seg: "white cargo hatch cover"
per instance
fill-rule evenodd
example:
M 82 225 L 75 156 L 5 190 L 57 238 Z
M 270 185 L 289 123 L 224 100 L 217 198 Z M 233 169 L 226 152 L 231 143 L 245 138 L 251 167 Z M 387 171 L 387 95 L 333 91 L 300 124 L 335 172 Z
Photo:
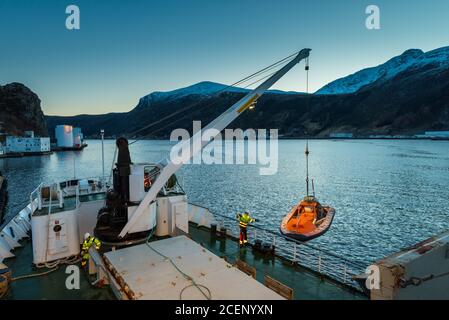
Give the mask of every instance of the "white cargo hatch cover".
M 193 278 L 197 283 L 208 287 L 211 292 L 213 300 L 234 299 L 260 300 L 277 299 L 283 299 L 281 296 L 229 264 L 186 236 L 180 236 L 152 242 L 151 246 L 166 256 L 171 258 L 181 270 Z M 139 245 L 105 253 L 107 259 L 110 265 L 121 277 L 123 281 L 134 294 L 135 299 L 169 299 L 176 300 L 180 299 L 180 292 L 192 283 L 182 276 L 169 262 L 149 248 L 146 244 Z M 200 300 L 205 298 L 197 288 L 191 286 L 183 291 L 182 300 Z

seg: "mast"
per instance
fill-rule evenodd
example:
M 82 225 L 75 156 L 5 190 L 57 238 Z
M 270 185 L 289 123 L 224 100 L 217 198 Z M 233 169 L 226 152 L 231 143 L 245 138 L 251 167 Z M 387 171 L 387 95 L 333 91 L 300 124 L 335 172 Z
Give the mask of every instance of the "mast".
M 174 173 L 181 168 L 183 164 L 189 161 L 196 154 L 200 152 L 208 144 L 225 128 L 241 114 L 248 109 L 251 105 L 255 103 L 259 97 L 292 68 L 301 61 L 309 56 L 311 49 L 306 48 L 300 51 L 297 56 L 261 84 L 255 89 L 234 104 L 199 132 L 193 135 L 189 140 L 181 141 L 174 146 L 175 150 L 182 150 L 185 148 L 192 151 L 186 156 L 182 157 L 180 162 L 175 163 L 168 158 L 159 163 L 162 167 L 158 177 L 144 198 L 140 203 L 138 207 L 120 233 L 118 237 L 123 238 L 129 231 L 150 204 L 151 202 L 155 200 L 159 192 Z M 216 134 L 212 137 L 203 138 L 202 134 L 210 129 L 215 129 Z
M 102 182 L 105 183 L 105 171 L 104 148 L 104 129 L 101 129 L 100 132 L 101 136 L 102 154 Z
M 309 153 L 308 145 L 308 141 L 307 139 L 305 152 L 306 158 L 306 195 L 308 198 L 309 194 L 309 177 L 308 162 L 308 158 L 310 151 Z

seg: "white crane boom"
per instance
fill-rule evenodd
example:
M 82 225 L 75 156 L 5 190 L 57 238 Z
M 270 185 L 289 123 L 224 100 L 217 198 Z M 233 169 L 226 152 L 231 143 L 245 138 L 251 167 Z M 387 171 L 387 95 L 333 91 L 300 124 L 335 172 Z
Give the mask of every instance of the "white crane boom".
M 302 49 L 292 60 L 255 89 L 242 98 L 209 124 L 202 130 L 193 135 L 189 140 L 182 141 L 173 147 L 182 150 L 189 145 L 191 151 L 187 157 L 182 158 L 182 161 L 173 162 L 170 157 L 161 162 L 163 167 L 159 175 L 149 191 L 141 202 L 131 218 L 124 227 L 119 235 L 121 239 L 127 234 L 151 202 L 155 200 L 159 192 L 167 182 L 172 175 L 206 146 L 217 135 L 242 113 L 247 109 L 267 90 L 293 67 L 302 60 L 308 57 L 311 49 Z M 216 129 L 216 135 L 212 137 L 209 135 L 203 142 L 202 135 L 209 129 Z

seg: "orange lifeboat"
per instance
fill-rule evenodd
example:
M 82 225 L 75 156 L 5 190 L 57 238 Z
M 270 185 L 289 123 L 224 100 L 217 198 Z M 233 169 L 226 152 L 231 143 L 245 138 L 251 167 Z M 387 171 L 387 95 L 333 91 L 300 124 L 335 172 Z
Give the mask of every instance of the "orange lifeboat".
M 302 241 L 308 241 L 324 234 L 330 227 L 335 213 L 335 209 L 328 206 L 322 206 L 314 196 L 307 196 L 296 205 L 295 205 L 282 221 L 280 229 L 281 233 L 288 237 L 289 237 Z
M 307 196 L 291 209 L 291 210 L 284 218 L 281 223 L 280 230 L 283 235 L 301 241 L 308 241 L 324 234 L 331 226 L 335 213 L 335 209 L 329 206 L 322 206 L 314 196 L 309 195 L 308 161 L 309 151 L 307 142 L 305 154 L 306 154 L 306 184 Z M 312 181 L 312 188 L 313 186 L 313 179 Z

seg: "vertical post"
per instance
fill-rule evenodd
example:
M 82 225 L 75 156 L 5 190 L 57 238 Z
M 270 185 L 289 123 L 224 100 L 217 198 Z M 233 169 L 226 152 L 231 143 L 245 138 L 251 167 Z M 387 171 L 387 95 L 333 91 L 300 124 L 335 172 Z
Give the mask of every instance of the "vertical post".
M 38 209 L 41 210 L 42 208 L 42 183 L 41 183 L 38 188 L 38 197 L 37 195 L 38 203 Z
M 101 129 L 100 132 L 101 136 L 102 152 L 102 180 L 104 183 L 105 177 L 105 167 L 104 150 L 104 129 Z
M 63 196 L 61 188 L 59 182 L 57 185 L 57 189 L 59 201 L 59 207 L 62 208 L 63 206 Z
M 75 192 L 75 197 L 76 207 L 80 206 L 79 205 L 79 191 L 80 193 L 79 187 L 79 183 L 76 187 Z
M 74 158 L 73 159 L 73 171 L 74 179 L 76 179 L 76 159 L 75 154 L 73 154 Z
M 30 203 L 31 215 L 34 211 L 34 203 L 32 195 L 32 193 L 30 193 Z
M 306 196 L 309 196 L 309 180 L 308 163 L 308 158 L 309 154 L 308 145 L 308 140 L 306 143 L 306 148 L 305 152 L 306 158 Z

